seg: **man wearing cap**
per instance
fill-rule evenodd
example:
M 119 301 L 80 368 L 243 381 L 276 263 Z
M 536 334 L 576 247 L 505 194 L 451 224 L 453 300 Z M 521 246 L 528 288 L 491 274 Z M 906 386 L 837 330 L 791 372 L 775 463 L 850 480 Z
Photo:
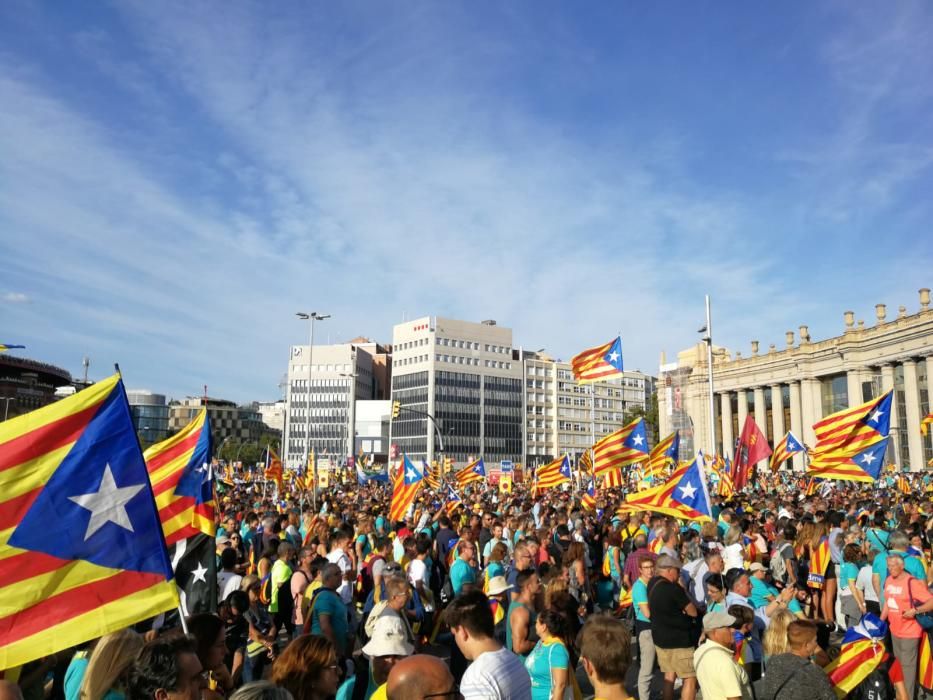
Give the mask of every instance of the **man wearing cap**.
M 462 676 L 460 691 L 465 700 L 486 700 L 518 698 L 528 698 L 531 693 L 531 683 L 529 674 L 520 658 L 505 648 L 494 637 L 494 617 L 488 599 L 479 591 L 472 591 L 454 599 L 445 612 L 445 619 L 451 630 L 458 648 L 471 663 Z M 505 583 L 503 577 L 496 577 L 491 581 L 498 589 Z
M 680 571 L 682 564 L 679 559 L 666 555 L 660 555 L 656 562 L 656 575 L 648 584 L 648 601 L 651 614 L 651 636 L 656 649 L 658 663 L 664 675 L 663 698 L 669 700 L 673 698 L 675 679 L 682 678 L 681 700 L 693 700 L 696 693 L 696 675 L 693 664 L 693 653 L 696 641 L 695 622 L 698 612 L 680 582 Z
M 356 666 L 356 674 L 345 682 L 338 691 L 335 700 L 364 700 L 384 698 L 386 691 L 386 683 L 389 673 L 394 665 L 401 660 L 412 655 L 415 647 L 407 640 L 407 631 L 401 618 L 394 616 L 382 616 L 377 620 L 370 640 L 362 649 L 363 655 L 370 660 L 368 666 L 364 661 L 358 660 Z M 356 684 L 366 682 L 365 692 L 361 692 Z
M 707 640 L 693 654 L 693 661 L 703 700 L 751 700 L 754 698 L 746 671 L 733 660 L 734 646 L 733 627 L 736 623 L 736 618 L 722 611 L 715 611 L 706 614 L 703 618 L 703 629 Z

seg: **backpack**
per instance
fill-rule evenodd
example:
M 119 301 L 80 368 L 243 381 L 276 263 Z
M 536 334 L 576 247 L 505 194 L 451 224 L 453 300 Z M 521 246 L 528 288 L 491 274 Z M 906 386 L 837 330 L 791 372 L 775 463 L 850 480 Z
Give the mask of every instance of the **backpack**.
M 288 620 L 294 620 L 294 614 L 296 607 L 300 605 L 301 594 L 293 596 L 291 590 L 291 581 L 294 576 L 300 574 L 306 578 L 306 581 L 309 581 L 306 573 L 300 569 L 296 569 L 288 580 L 279 586 L 277 593 L 278 599 L 278 613 L 281 619 Z
M 785 583 L 787 579 L 787 572 L 786 561 L 782 555 L 786 548 L 793 546 L 788 542 L 783 542 L 780 546 L 775 549 L 771 557 L 769 565 L 773 580 L 781 583 Z
M 453 600 L 455 596 L 450 575 L 448 574 L 445 578 L 443 586 L 441 587 L 440 598 L 442 605 L 445 606 Z
M 260 583 L 259 600 L 262 605 L 268 607 L 272 601 L 273 590 L 271 576 L 271 566 L 270 571 L 261 579 Z
M 386 560 L 383 556 L 376 554 L 370 554 L 364 561 L 363 565 L 358 572 L 354 589 L 354 598 L 357 603 L 364 604 L 374 587 L 374 581 L 372 569 L 375 562 Z

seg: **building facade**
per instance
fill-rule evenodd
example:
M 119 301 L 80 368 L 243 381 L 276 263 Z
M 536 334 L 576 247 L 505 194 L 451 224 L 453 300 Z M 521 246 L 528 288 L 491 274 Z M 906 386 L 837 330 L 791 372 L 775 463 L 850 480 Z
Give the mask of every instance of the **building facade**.
M 418 459 L 435 460 L 442 451 L 461 464 L 471 458 L 483 457 L 487 462 L 521 461 L 523 453 L 523 410 L 524 394 L 521 362 L 513 358 L 512 331 L 489 320 L 479 323 L 434 317 L 424 317 L 397 325 L 393 328 L 392 385 L 391 399 L 401 405 L 400 415 L 392 421 L 392 442 L 399 452 Z
M 281 437 L 284 433 L 286 409 L 286 404 L 284 400 L 272 402 L 254 402 L 253 407 L 259 414 L 264 425 L 272 431 L 277 432 Z
M 518 351 L 523 368 L 525 394 L 525 454 L 522 461 L 530 466 L 546 463 L 565 453 L 577 458 L 599 439 L 623 426 L 626 417 L 635 409 L 647 411 L 654 389 L 654 378 L 641 372 L 625 372 L 623 377 L 607 381 L 583 385 L 576 382 L 569 362 L 556 361 L 545 354 Z M 649 434 L 649 443 L 653 443 L 657 437 Z
M 169 405 L 168 429 L 170 434 L 174 434 L 186 426 L 204 406 L 206 406 L 216 453 L 218 453 L 226 440 L 242 443 L 258 443 L 265 429 L 259 412 L 251 406 L 239 406 L 232 401 L 206 397 L 187 397 L 180 401 L 172 401 Z
M 355 454 L 354 437 L 356 401 L 373 399 L 375 391 L 373 357 L 363 344 L 346 343 L 334 345 L 296 345 L 291 348 L 287 377 L 284 460 L 287 467 L 298 470 L 304 462 L 310 434 L 310 446 L 319 459 L 327 458 L 339 465 L 345 464 L 349 455 Z
M 361 400 L 356 402 L 354 454 L 364 453 L 368 459 L 380 464 L 384 463 L 388 460 L 391 415 L 391 401 L 387 400 Z
M 910 315 L 902 305 L 896 318 L 889 319 L 885 305 L 875 305 L 875 325 L 867 326 L 850 311 L 845 311 L 843 334 L 821 341 L 812 341 L 807 326 L 799 326 L 798 343 L 792 330 L 785 333 L 785 347 L 779 350 L 772 344 L 766 353 L 760 352 L 758 341 L 752 341 L 749 357 L 720 348 L 713 348 L 713 415 L 714 433 L 711 437 L 706 345 L 701 343 L 678 354 L 676 362 L 666 363 L 663 354 L 659 379 L 659 414 L 662 433 L 678 428 L 682 430 L 682 450 L 711 449 L 730 456 L 746 416 L 751 415 L 772 444 L 790 429 L 811 448 L 816 442 L 812 424 L 833 412 L 857 405 L 894 389 L 891 423 L 891 442 L 885 458 L 903 469 L 921 470 L 933 456 L 933 435 L 924 440 L 919 429 L 921 419 L 930 411 L 933 371 L 933 311 L 930 307 L 930 289 L 920 289 L 920 311 Z M 793 468 L 804 469 L 804 456 L 796 455 Z
M 56 391 L 59 387 L 69 387 L 74 383 L 68 370 L 45 363 L 0 352 L 0 421 L 27 413 L 57 400 Z
M 167 439 L 169 432 L 169 408 L 165 396 L 145 390 L 127 390 L 127 396 L 134 427 L 142 443 L 152 444 Z

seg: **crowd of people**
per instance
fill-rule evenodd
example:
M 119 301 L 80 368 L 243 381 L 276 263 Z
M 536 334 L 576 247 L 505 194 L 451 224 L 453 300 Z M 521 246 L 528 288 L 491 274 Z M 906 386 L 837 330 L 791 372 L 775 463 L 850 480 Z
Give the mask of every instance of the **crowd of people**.
M 838 653 L 840 634 L 869 616 L 888 624 L 885 659 L 857 688 L 871 684 L 873 697 L 912 700 L 922 691 L 920 649 L 933 608 L 930 499 L 919 479 L 913 494 L 846 484 L 809 496 L 793 481 L 749 488 L 726 501 L 713 495 L 713 521 L 688 523 L 659 513 L 619 511 L 623 490 L 599 491 L 595 508 L 584 510 L 578 492 L 554 489 L 534 499 L 519 485 L 506 495 L 490 487 L 470 487 L 459 507 L 449 512 L 440 496 L 425 488 L 402 522 L 388 522 L 390 491 L 385 485 L 335 486 L 322 495 L 317 510 L 303 512 L 296 494 L 264 499 L 256 484 L 238 484 L 218 496 L 217 563 L 218 610 L 191 615 L 181 626 L 152 620 L 23 667 L 16 682 L 0 681 L 0 698 L 163 699 L 183 698 L 388 700 L 523 698 L 535 700 L 653 698 L 693 700 L 837 698 L 826 667 Z

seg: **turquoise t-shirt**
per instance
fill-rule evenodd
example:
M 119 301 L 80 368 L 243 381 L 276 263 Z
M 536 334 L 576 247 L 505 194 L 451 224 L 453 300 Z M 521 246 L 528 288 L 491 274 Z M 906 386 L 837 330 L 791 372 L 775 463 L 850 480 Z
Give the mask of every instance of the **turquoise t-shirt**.
M 505 571 L 503 566 L 501 562 L 495 561 L 497 562 L 491 562 L 486 568 L 486 580 L 489 580 L 496 576 L 504 576 Z
M 452 566 L 450 570 L 450 575 L 452 587 L 455 595 L 460 595 L 465 584 L 475 584 L 476 580 L 475 572 L 467 562 L 461 559 L 457 559 Z
M 872 547 L 882 552 L 888 549 L 889 534 L 886 530 L 880 529 L 874 527 L 870 527 L 865 529 L 865 538 L 867 543 Z
M 879 574 L 882 592 L 888 575 L 887 558 L 888 554 L 898 554 L 904 561 L 904 566 L 906 571 L 911 575 L 918 578 L 922 581 L 926 581 L 926 573 L 919 559 L 902 552 L 884 552 L 877 554 L 872 563 L 872 574 Z
M 83 651 L 76 653 L 69 664 L 67 668 L 64 680 L 64 690 L 66 700 L 78 700 L 80 687 L 89 662 L 88 653 Z
M 382 516 L 378 516 L 375 521 L 375 529 L 381 533 L 385 533 L 386 529 L 386 519 Z
M 531 696 L 532 700 L 549 700 L 551 695 L 551 669 L 569 669 L 569 655 L 563 643 L 557 640 L 553 640 L 547 644 L 540 640 L 524 663 L 531 678 L 532 689 Z
M 767 582 L 756 577 L 750 577 L 751 589 L 751 593 L 748 597 L 754 608 L 765 606 L 769 604 L 768 596 L 775 598 L 778 594 L 777 589 L 767 584 Z
M 356 543 L 363 544 L 363 559 L 370 554 L 372 549 L 369 537 L 364 534 L 359 534 L 356 539 Z
M 355 675 L 348 678 L 339 688 L 335 696 L 335 700 L 351 700 L 354 693 L 357 676 Z M 368 700 L 377 689 L 370 670 L 368 674 L 368 686 L 363 696 L 364 700 Z
M 330 615 L 330 622 L 336 638 L 339 642 L 345 643 L 348 632 L 347 608 L 338 594 L 331 589 L 321 589 L 321 592 L 316 594 L 314 601 L 314 607 L 312 616 L 311 633 L 319 635 L 323 634 L 320 622 L 320 615 L 325 614 Z
M 841 565 L 839 587 L 841 592 L 850 590 L 849 581 L 852 580 L 857 580 L 859 568 L 854 562 L 845 562 Z
M 633 603 L 635 610 L 636 619 L 646 623 L 650 622 L 649 618 L 644 615 L 640 606 L 641 603 L 648 604 L 647 586 L 639 577 L 634 584 L 631 591 Z

